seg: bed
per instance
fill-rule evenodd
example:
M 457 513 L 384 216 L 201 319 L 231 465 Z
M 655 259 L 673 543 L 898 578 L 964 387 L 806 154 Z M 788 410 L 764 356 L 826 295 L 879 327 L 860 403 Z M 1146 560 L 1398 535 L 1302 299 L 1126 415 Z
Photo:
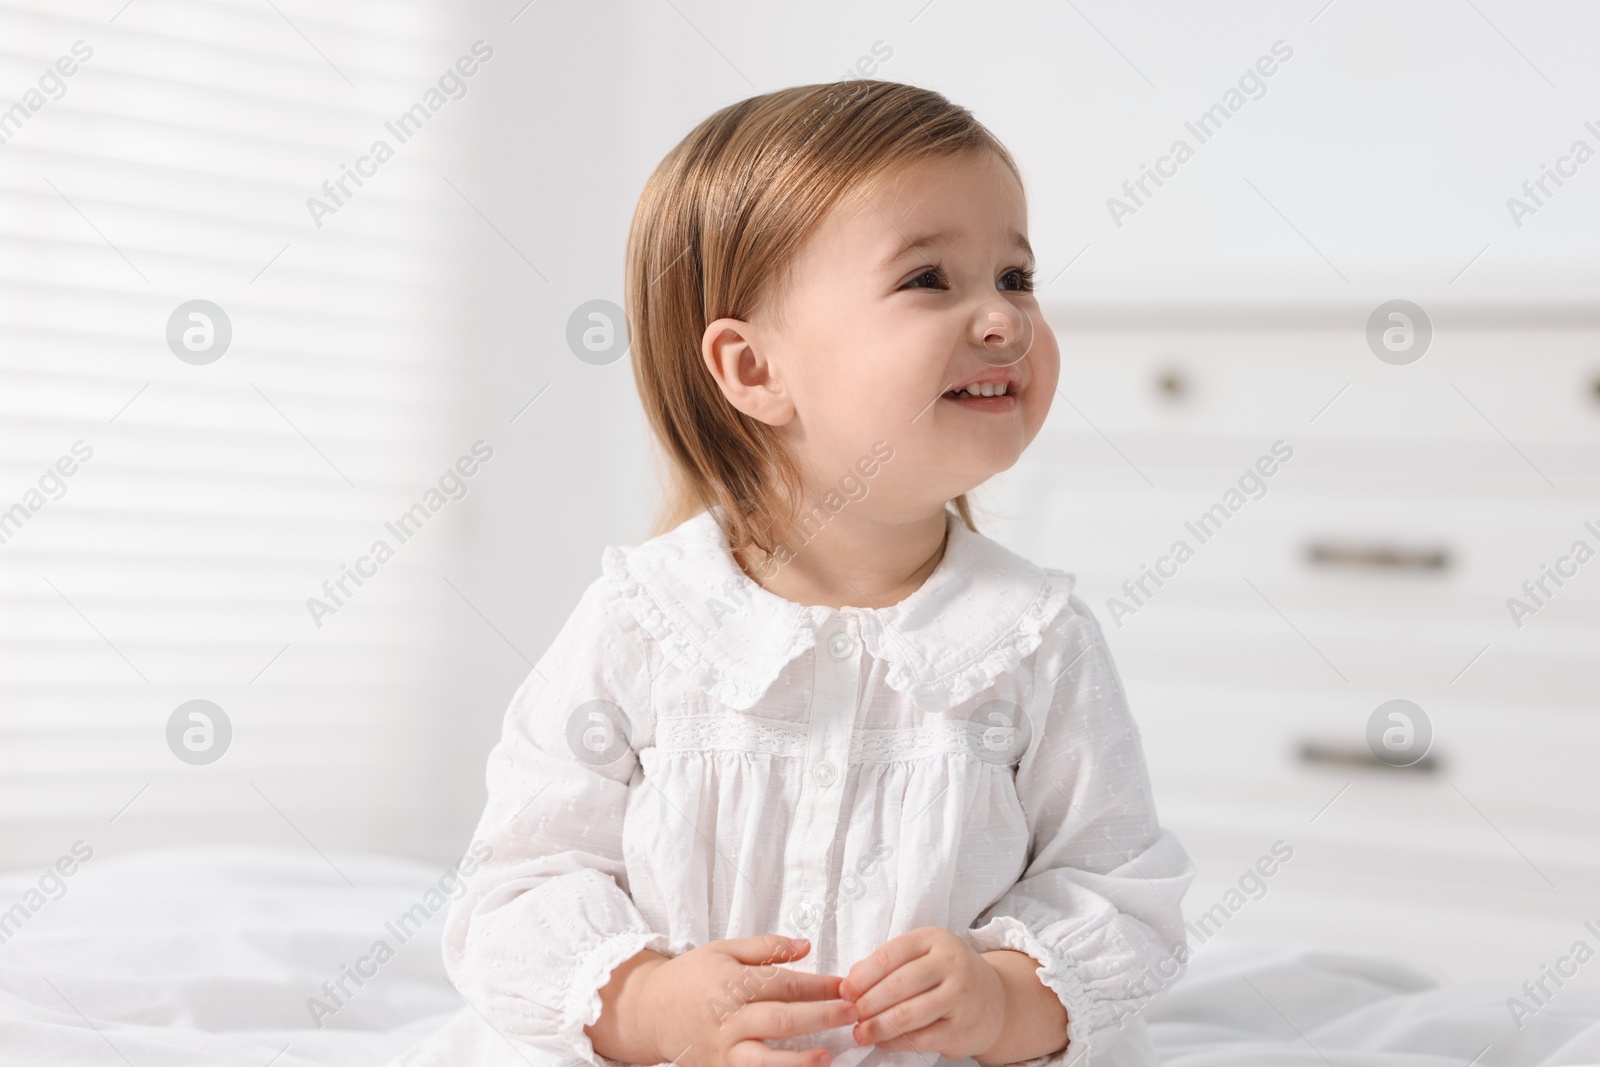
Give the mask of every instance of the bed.
M 19 1064 L 307 1067 L 311 1065 L 558 1067 L 564 1059 L 510 1046 L 467 1007 L 446 980 L 437 946 L 443 907 L 419 927 L 393 924 L 426 900 L 441 871 L 410 860 L 358 854 L 320 855 L 244 848 L 220 851 L 161 851 L 92 860 L 62 882 L 66 890 L 6 927 L 0 950 L 0 1063 Z M 1569 986 L 1517 1028 L 1505 1003 L 1519 981 L 1444 986 L 1401 961 L 1292 943 L 1217 938 L 1198 946 L 1188 972 L 1146 1015 L 1161 1062 L 1182 1067 L 1277 1065 L 1412 1067 L 1600 1064 L 1600 994 Z M 0 875 L 0 908 L 7 908 L 39 886 L 40 871 Z M 373 951 L 379 939 L 394 947 L 391 957 Z M 370 975 L 357 984 L 349 968 Z

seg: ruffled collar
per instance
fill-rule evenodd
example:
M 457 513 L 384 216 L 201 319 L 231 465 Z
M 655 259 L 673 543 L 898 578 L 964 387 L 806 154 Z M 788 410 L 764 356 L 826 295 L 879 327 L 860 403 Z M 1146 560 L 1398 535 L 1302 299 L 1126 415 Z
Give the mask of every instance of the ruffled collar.
M 1072 593 L 1073 575 L 1037 566 L 992 540 L 967 528 L 955 512 L 946 508 L 947 540 L 943 556 L 923 585 L 899 603 L 879 609 L 798 604 L 764 589 L 741 570 L 713 513 L 705 509 L 672 530 L 632 547 L 607 546 L 601 567 L 638 623 L 657 640 L 666 659 L 688 673 L 713 697 L 739 711 L 754 706 L 790 661 L 814 645 L 819 629 L 842 617 L 852 620 L 869 654 L 889 664 L 885 682 L 925 711 L 942 712 L 983 691 L 1033 651 Z

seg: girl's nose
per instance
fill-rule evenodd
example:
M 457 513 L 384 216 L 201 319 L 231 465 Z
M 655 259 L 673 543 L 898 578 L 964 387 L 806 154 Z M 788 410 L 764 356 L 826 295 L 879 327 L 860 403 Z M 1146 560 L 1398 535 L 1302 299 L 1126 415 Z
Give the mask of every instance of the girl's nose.
M 1002 297 L 995 297 L 981 303 L 974 311 L 968 325 L 968 337 L 978 357 L 986 363 L 996 366 L 1010 366 L 1026 356 L 1033 342 L 1034 332 L 1032 320 L 1024 310 Z

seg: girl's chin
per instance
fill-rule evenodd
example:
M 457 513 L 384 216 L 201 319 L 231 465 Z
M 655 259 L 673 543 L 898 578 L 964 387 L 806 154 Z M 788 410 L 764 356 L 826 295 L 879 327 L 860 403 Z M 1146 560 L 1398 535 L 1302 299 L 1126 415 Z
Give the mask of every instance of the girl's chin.
M 959 460 L 960 477 L 952 479 L 957 486 L 964 485 L 969 488 L 953 490 L 952 496 L 978 488 L 991 479 L 1014 466 L 1020 456 L 1020 449 L 1013 447 L 1004 447 L 986 451 L 976 456 L 969 453 L 962 455 Z

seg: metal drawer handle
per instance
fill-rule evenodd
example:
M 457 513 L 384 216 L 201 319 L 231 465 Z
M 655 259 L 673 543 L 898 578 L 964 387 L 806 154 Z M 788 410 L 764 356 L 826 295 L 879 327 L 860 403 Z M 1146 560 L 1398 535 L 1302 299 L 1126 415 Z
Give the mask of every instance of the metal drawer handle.
M 1451 557 L 1448 549 L 1441 547 L 1411 547 L 1375 542 L 1353 542 L 1317 541 L 1310 544 L 1307 550 L 1307 559 L 1312 565 L 1385 571 L 1445 571 L 1451 567 Z
M 1441 763 L 1434 753 L 1430 752 L 1414 763 L 1401 767 L 1397 767 L 1380 760 L 1367 747 L 1343 746 L 1308 740 L 1300 743 L 1298 754 L 1300 761 L 1307 764 L 1354 766 L 1387 770 L 1427 773 L 1435 773 L 1440 769 Z

